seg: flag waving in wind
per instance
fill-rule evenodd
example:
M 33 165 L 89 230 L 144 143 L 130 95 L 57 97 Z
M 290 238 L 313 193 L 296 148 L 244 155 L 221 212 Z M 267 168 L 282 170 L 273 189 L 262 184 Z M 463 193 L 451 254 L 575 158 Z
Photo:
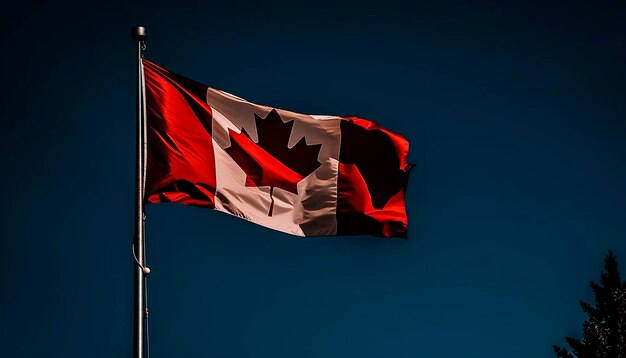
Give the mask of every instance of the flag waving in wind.
M 307 115 L 255 104 L 230 94 L 214 89 L 171 72 L 150 61 L 144 60 L 148 133 L 146 200 L 150 203 L 172 202 L 209 208 L 228 213 L 276 230 L 300 236 L 343 235 L 365 234 L 388 237 L 407 237 L 407 220 L 405 205 L 405 192 L 411 164 L 407 164 L 408 140 L 363 118 Z

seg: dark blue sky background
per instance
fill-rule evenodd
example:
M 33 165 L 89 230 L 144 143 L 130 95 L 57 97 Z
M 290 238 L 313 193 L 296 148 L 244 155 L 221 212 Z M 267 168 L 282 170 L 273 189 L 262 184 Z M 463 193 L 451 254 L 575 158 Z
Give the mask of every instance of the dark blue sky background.
M 0 355 L 7 357 L 130 357 L 132 337 L 132 255 L 134 168 L 135 47 L 129 36 L 129 28 L 140 23 L 148 28 L 148 58 L 183 75 L 250 100 L 304 113 L 362 116 L 405 135 L 411 142 L 410 159 L 416 164 L 408 190 L 409 240 L 387 240 L 371 237 L 295 238 L 210 210 L 173 205 L 149 206 L 147 220 L 152 357 L 552 357 L 551 344 L 563 344 L 565 335 L 579 336 L 583 317 L 577 299 L 591 300 L 589 280 L 597 280 L 607 249 L 612 248 L 626 268 L 626 15 L 624 2 L 556 3 L 533 6 L 524 3 L 491 5 L 467 1 L 404 5 L 387 1 L 374 3 L 264 3 L 179 1 L 172 4 L 85 2 L 38 5 L 24 1 L 3 12 L 0 34 L 1 187 L 0 268 Z

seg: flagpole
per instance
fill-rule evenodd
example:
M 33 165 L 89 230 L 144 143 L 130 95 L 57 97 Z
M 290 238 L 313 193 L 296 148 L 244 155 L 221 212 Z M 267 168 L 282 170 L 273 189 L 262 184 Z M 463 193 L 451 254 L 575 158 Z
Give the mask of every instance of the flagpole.
M 144 209 L 145 158 L 145 93 L 143 67 L 142 59 L 145 46 L 146 31 L 144 27 L 133 27 L 131 34 L 132 39 L 137 41 L 137 100 L 136 107 L 137 111 L 136 128 L 136 179 L 135 234 L 133 244 L 133 254 L 135 259 L 134 280 L 134 313 L 133 358 L 144 358 L 145 328 L 144 324 L 147 317 L 147 310 L 145 304 L 145 276 L 149 271 L 145 264 Z

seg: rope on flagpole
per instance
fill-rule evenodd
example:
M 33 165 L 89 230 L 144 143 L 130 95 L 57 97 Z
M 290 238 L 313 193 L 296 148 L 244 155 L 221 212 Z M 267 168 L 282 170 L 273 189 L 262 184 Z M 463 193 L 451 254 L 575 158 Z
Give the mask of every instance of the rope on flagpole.
M 149 326 L 149 321 L 148 298 L 148 284 L 147 275 L 151 272 L 149 268 L 141 264 L 136 256 L 134 242 L 131 246 L 133 256 L 137 266 L 141 268 L 144 274 L 144 302 L 145 308 L 144 313 L 146 328 L 146 358 L 150 358 L 150 349 Z M 145 215 L 144 218 L 145 221 Z
M 138 267 L 140 267 L 145 275 L 147 276 L 150 272 L 150 270 L 149 268 L 142 265 L 139 261 L 137 257 L 135 252 L 135 248 L 134 244 L 135 243 L 131 244 L 133 256 Z
M 146 358 L 150 358 L 150 346 L 149 325 L 149 320 L 148 299 L 148 285 L 147 276 L 148 275 L 144 276 L 144 291 L 145 295 L 144 299 L 145 303 L 145 314 L 146 334 Z M 148 271 L 149 273 L 149 268 Z

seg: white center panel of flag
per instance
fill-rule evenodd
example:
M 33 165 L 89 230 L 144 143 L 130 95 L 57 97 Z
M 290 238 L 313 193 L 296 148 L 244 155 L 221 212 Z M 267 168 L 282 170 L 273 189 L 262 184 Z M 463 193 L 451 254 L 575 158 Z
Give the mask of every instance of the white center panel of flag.
M 278 110 L 283 122 L 293 124 L 287 147 L 291 148 L 303 138 L 307 146 L 319 145 L 318 161 L 320 166 L 297 183 L 297 194 L 277 187 L 245 185 L 247 174 L 228 153 L 227 149 L 231 144 L 230 131 L 239 134 L 244 129 L 252 141 L 259 142 L 255 121 L 255 114 L 263 119 L 273 108 L 253 104 L 242 99 L 210 88 L 207 93 L 207 101 L 213 112 L 212 129 L 216 167 L 217 190 L 215 200 L 215 209 L 249 220 L 270 228 L 300 236 L 335 235 L 337 230 L 336 215 L 338 160 L 340 140 L 340 117 L 309 116 L 286 111 Z

